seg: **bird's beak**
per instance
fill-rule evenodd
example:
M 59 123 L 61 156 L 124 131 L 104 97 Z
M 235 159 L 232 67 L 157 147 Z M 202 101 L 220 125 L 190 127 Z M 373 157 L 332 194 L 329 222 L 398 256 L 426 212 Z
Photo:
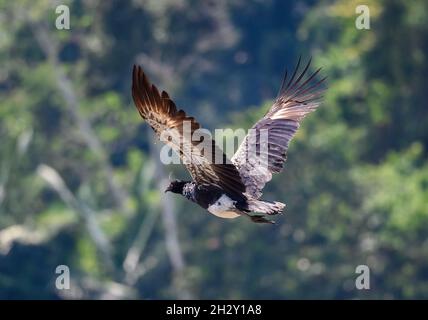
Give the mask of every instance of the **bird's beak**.
M 170 191 L 171 191 L 171 187 L 169 186 L 165 189 L 164 193 L 166 193 Z

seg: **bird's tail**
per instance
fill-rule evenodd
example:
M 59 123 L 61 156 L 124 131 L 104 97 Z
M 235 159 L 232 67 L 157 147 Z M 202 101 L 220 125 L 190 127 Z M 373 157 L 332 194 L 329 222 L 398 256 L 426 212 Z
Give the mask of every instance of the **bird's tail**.
M 282 213 L 282 212 L 286 205 L 284 203 L 278 202 L 273 202 L 261 200 L 249 200 L 248 203 L 248 207 L 250 211 L 262 213 L 270 215 L 274 215 Z

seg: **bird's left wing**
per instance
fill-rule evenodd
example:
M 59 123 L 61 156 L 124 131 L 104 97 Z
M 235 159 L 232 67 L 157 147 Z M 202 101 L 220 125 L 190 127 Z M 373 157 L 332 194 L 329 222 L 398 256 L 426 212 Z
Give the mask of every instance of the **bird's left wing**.
M 176 106 L 165 91 L 159 92 L 155 85 L 150 83 L 147 77 L 139 66 L 134 66 L 133 71 L 132 96 L 135 104 L 141 116 L 147 121 L 161 141 L 170 146 L 173 150 L 179 154 L 181 159 L 195 181 L 201 184 L 214 184 L 219 186 L 231 195 L 241 197 L 245 191 L 245 187 L 236 168 L 225 155 L 216 145 L 214 140 L 203 132 L 197 132 L 201 127 L 199 123 L 192 117 L 187 116 L 183 110 L 177 110 Z
M 242 180 L 246 186 L 246 191 L 249 196 L 258 199 L 262 195 L 261 191 L 267 182 L 271 180 L 272 174 L 280 172 L 286 159 L 286 155 L 289 143 L 297 131 L 303 118 L 318 107 L 323 90 L 320 86 L 325 78 L 318 81 L 314 79 L 321 69 L 319 69 L 305 79 L 305 77 L 310 65 L 310 60 L 301 72 L 299 73 L 300 59 L 290 79 L 287 79 L 287 73 L 285 74 L 278 97 L 273 105 L 263 118 L 258 121 L 252 128 L 243 141 L 235 154 L 231 159 L 240 172 Z

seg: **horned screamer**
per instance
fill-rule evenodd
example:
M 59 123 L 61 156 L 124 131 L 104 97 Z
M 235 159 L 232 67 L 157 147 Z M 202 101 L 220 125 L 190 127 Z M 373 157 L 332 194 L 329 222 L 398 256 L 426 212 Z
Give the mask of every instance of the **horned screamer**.
M 234 218 L 245 216 L 258 223 L 274 223 L 266 216 L 282 213 L 285 203 L 261 200 L 262 190 L 267 182 L 272 179 L 272 173 L 278 173 L 282 170 L 287 154 L 288 145 L 298 129 L 303 118 L 319 106 L 323 88 L 320 84 L 326 79 L 316 80 L 320 69 L 307 76 L 310 60 L 303 69 L 299 70 L 301 60 L 299 60 L 292 75 L 288 77 L 286 72 L 276 100 L 264 116 L 252 128 L 242 142 L 237 151 L 229 160 L 211 137 L 193 134 L 202 128 L 194 118 L 187 115 L 183 110 L 179 110 L 165 91 L 159 92 L 139 66 L 134 66 L 133 71 L 132 93 L 135 104 L 140 114 L 152 128 L 158 137 L 178 154 L 192 177 L 192 181 L 173 180 L 166 190 L 181 195 L 217 216 L 223 218 Z M 266 161 L 259 161 L 260 157 Z

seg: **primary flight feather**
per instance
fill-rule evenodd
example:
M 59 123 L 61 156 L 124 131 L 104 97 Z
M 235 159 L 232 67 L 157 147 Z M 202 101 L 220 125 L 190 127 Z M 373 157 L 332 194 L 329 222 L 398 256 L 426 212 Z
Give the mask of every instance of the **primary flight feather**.
M 173 180 L 166 190 L 180 194 L 204 208 L 214 215 L 224 218 L 235 218 L 243 215 L 258 223 L 273 223 L 265 216 L 281 213 L 286 204 L 261 200 L 262 190 L 266 183 L 272 179 L 272 173 L 278 173 L 282 170 L 286 157 L 288 146 L 300 125 L 301 120 L 309 113 L 318 107 L 323 89 L 320 85 L 325 79 L 315 80 L 320 69 L 305 78 L 310 65 L 310 60 L 300 73 L 300 58 L 289 80 L 286 73 L 277 97 L 273 105 L 264 116 L 251 129 L 232 158 L 228 159 L 212 138 L 203 134 L 194 134 L 202 128 L 199 123 L 183 111 L 178 109 L 165 91 L 159 92 L 138 65 L 133 67 L 132 94 L 134 102 L 140 114 L 152 128 L 158 137 L 178 154 L 192 177 L 192 181 Z

